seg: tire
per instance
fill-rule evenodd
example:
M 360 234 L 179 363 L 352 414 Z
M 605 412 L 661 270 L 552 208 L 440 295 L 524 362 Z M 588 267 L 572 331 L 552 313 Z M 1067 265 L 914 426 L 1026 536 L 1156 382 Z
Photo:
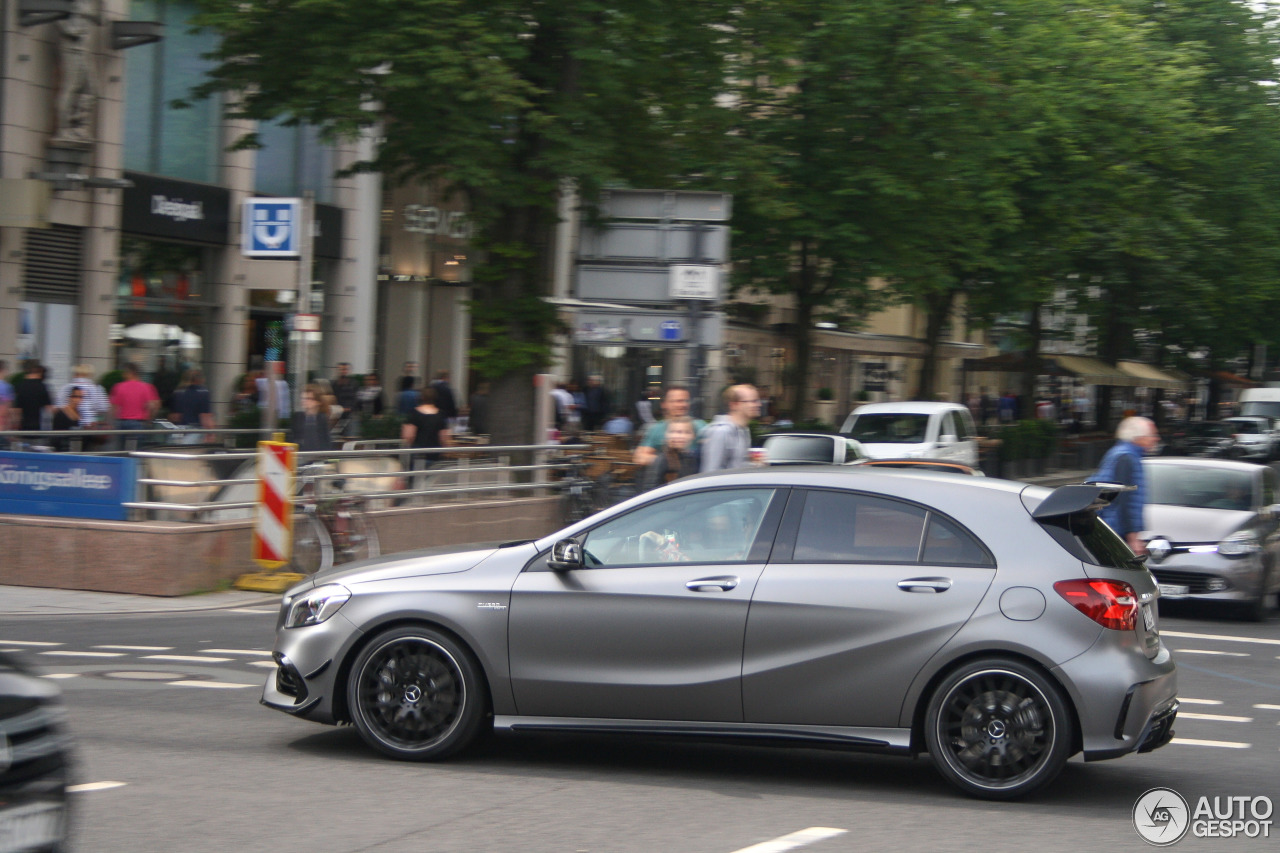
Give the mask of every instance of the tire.
M 351 719 L 363 739 L 373 748 L 398 760 L 440 760 L 465 748 L 476 738 L 487 715 L 487 692 L 480 668 L 470 653 L 447 636 L 424 626 L 403 626 L 379 634 L 362 650 L 351 668 L 347 686 L 347 698 Z
M 992 800 L 1018 799 L 1046 786 L 1059 774 L 1069 757 L 1073 740 L 1072 717 L 1059 688 L 1037 669 L 1009 658 L 972 661 L 949 675 L 932 694 L 925 715 L 925 738 L 932 760 L 943 777 L 970 796 Z
M 334 562 L 338 564 L 376 557 L 380 555 L 380 544 L 376 528 L 362 512 L 350 512 L 342 511 L 334 520 L 334 525 L 345 525 L 345 535 L 330 537 L 335 540 L 334 555 Z
M 306 513 L 295 517 L 291 558 L 289 570 L 301 574 L 308 575 L 331 568 L 334 563 L 334 552 L 332 542 L 326 529 L 319 519 L 313 513 Z

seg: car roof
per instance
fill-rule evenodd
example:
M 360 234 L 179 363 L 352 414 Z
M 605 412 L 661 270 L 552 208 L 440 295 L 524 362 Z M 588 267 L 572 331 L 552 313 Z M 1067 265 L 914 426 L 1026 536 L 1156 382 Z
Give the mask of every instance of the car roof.
M 873 467 L 860 464 L 848 465 L 813 464 L 805 465 L 765 466 L 704 473 L 681 478 L 661 488 L 673 491 L 711 486 L 755 485 L 773 486 L 820 487 L 863 489 L 896 495 L 912 488 L 903 484 L 913 480 L 919 484 L 931 484 L 924 489 L 938 489 L 944 482 L 948 488 L 977 489 L 990 492 L 1020 493 L 1031 487 L 1024 483 L 985 477 L 948 475 L 943 477 L 934 472 L 903 469 L 877 470 Z M 912 500 L 930 501 L 927 494 L 911 495 Z M 981 500 L 977 494 L 972 494 L 968 500 Z
M 1231 460 L 1196 457 L 1182 457 L 1171 456 L 1147 458 L 1143 460 L 1143 465 L 1194 467 L 1199 467 L 1209 469 L 1238 471 L 1249 473 L 1261 471 L 1261 466 L 1247 462 Z
M 1270 418 L 1259 416 L 1247 416 L 1242 415 L 1238 416 L 1233 416 L 1224 420 L 1227 422 L 1237 421 L 1256 422 L 1270 422 Z
M 944 411 L 962 410 L 966 407 L 956 403 L 946 402 L 914 401 L 906 401 L 902 402 L 870 403 L 861 405 L 853 411 L 853 414 L 899 413 L 914 414 L 931 414 Z

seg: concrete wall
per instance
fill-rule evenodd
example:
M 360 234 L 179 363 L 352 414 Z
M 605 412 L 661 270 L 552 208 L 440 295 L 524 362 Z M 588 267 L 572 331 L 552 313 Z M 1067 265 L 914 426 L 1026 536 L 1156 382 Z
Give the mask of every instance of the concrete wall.
M 164 596 L 176 596 L 215 589 L 242 574 L 259 570 L 250 558 L 251 527 L 248 521 L 215 523 L 151 522 L 115 522 L 0 515 L 0 584 Z M 558 497 L 513 499 L 391 509 L 370 513 L 375 520 L 384 555 L 423 547 L 538 538 L 561 527 Z

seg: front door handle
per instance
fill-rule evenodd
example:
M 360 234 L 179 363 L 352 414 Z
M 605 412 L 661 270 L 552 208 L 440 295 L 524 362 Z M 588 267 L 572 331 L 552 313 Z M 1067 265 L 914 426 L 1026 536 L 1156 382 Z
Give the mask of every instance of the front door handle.
M 734 589 L 739 584 L 739 578 L 734 576 L 717 576 L 690 581 L 686 583 L 686 588 L 694 592 L 727 591 Z
M 898 582 L 897 587 L 905 592 L 922 593 L 941 593 L 947 591 L 952 585 L 951 579 L 942 577 L 924 577 L 907 579 Z

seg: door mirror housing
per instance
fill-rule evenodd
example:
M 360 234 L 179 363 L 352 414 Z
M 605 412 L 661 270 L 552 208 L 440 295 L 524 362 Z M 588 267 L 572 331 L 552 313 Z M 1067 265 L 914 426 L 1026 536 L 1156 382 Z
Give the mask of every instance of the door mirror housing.
M 584 564 L 583 550 L 580 541 L 570 538 L 558 541 L 554 544 L 547 562 L 548 567 L 555 571 L 565 571 L 583 568 Z

